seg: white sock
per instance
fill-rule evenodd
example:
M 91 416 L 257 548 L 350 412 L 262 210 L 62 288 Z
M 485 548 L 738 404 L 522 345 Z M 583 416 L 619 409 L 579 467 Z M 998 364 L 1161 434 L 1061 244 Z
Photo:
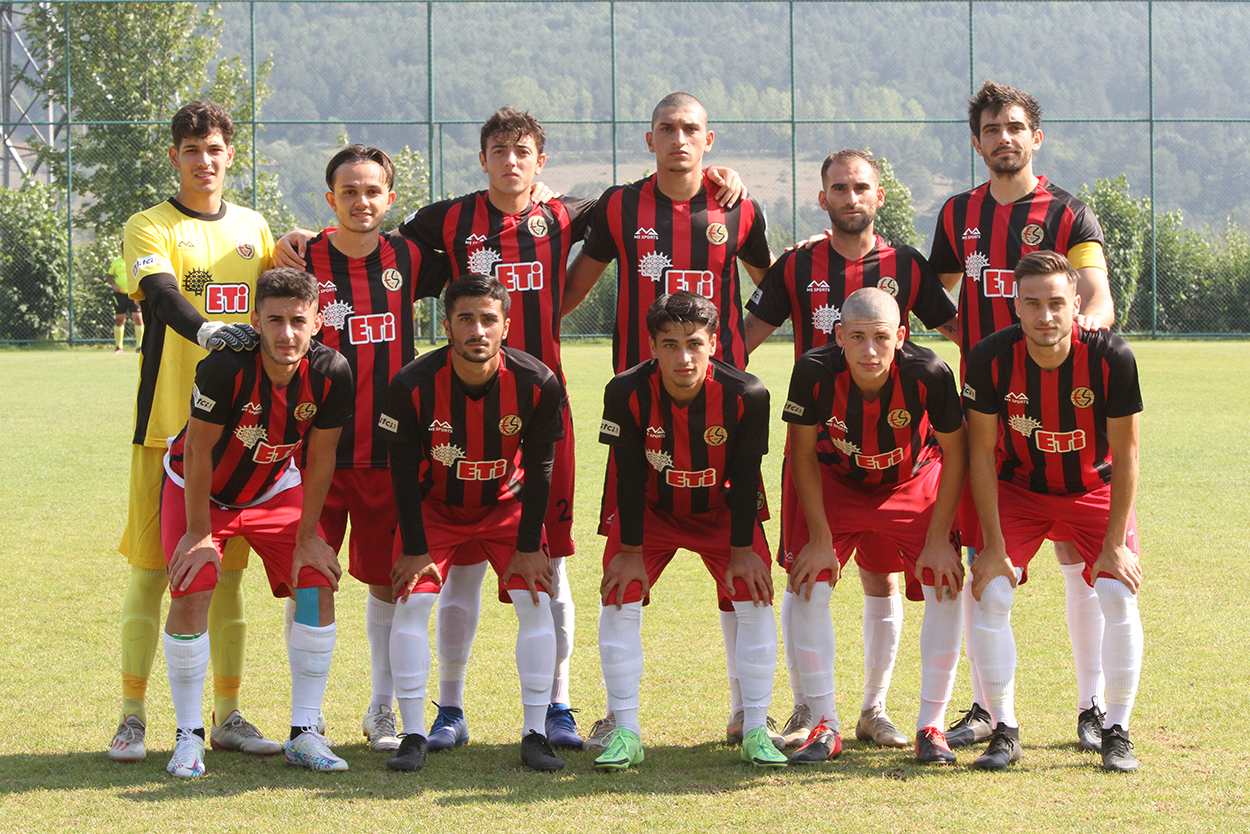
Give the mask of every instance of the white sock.
M 438 610 L 436 620 L 436 644 L 439 661 L 440 706 L 463 708 L 467 667 L 481 612 L 481 586 L 490 562 L 485 561 L 472 565 L 451 567 L 438 595 Z
M 884 707 L 898 650 L 903 620 L 903 602 L 900 593 L 887 597 L 864 596 L 863 630 L 865 682 L 861 710 L 868 710 L 879 705 Z
M 286 597 L 284 604 L 284 626 L 283 635 L 284 643 L 289 642 L 291 627 L 295 619 L 297 607 L 294 597 Z
M 575 607 L 565 565 L 565 557 L 554 557 L 549 560 L 553 575 L 552 582 L 553 593 L 551 597 L 550 605 L 556 640 L 555 671 L 552 686 L 551 702 L 555 703 L 570 704 L 569 683 L 570 658 L 573 651 L 575 628 Z
M 336 638 L 336 623 L 315 627 L 296 622 L 292 624 L 290 637 L 288 641 L 288 655 L 291 677 L 291 727 L 316 727 L 321 711 Z
M 512 590 L 508 592 L 518 621 L 515 658 L 520 684 L 524 718 L 522 738 L 532 731 L 546 736 L 545 723 L 547 708 L 551 700 L 551 689 L 555 665 L 556 640 L 548 593 L 539 591 L 539 604 L 535 605 L 528 590 Z
M 619 610 L 614 605 L 602 606 L 599 621 L 599 647 L 602 673 L 607 693 L 608 712 L 615 716 L 618 726 L 628 729 L 641 736 L 639 717 L 640 687 L 644 667 L 641 634 L 642 602 L 624 603 Z
M 1144 640 L 1143 628 L 1140 617 L 1138 599 L 1126 585 L 1116 579 L 1102 577 L 1095 580 L 1095 589 L 1105 622 L 1102 650 L 1102 665 L 1106 675 L 1106 692 L 1107 702 L 1104 729 L 1118 724 L 1127 732 L 1141 674 Z
M 976 606 L 969 641 L 974 645 L 987 707 L 993 725 L 1004 724 L 1010 727 L 1018 726 L 1014 711 L 1014 679 L 1017 659 L 1016 646 L 1011 626 L 1011 609 L 1015 592 L 1006 576 L 997 576 L 987 584 Z
M 719 617 L 725 649 L 726 665 L 730 697 L 730 717 L 743 710 L 743 697 L 736 667 L 736 644 L 738 628 L 738 620 L 734 611 L 719 611 Z
M 405 733 L 426 735 L 424 720 L 424 704 L 431 661 L 428 631 L 429 619 L 439 595 L 430 593 L 412 593 L 406 602 L 396 604 L 391 632 L 390 659 L 397 701 Z
M 1078 710 L 1082 711 L 1092 706 L 1094 697 L 1103 700 L 1104 679 L 1101 661 L 1103 640 L 1104 620 L 1096 593 L 1085 581 L 1083 574 L 1085 564 L 1061 564 L 1059 566 L 1064 576 L 1066 611 L 1067 622 L 1078 686 Z
M 916 722 L 916 730 L 932 727 L 942 730 L 945 726 L 945 712 L 953 691 L 962 637 L 962 601 L 945 598 L 939 602 L 936 587 L 923 586 L 925 605 L 920 637 L 920 650 L 922 665 L 922 676 L 920 696 L 920 707 Z M 971 595 L 966 587 L 962 594 Z
M 735 662 L 742 694 L 744 717 L 743 736 L 757 728 L 765 726 L 770 705 L 776 670 L 777 640 L 776 624 L 772 607 L 765 605 L 756 606 L 751 600 L 733 603 L 738 625 Z
M 394 695 L 394 683 L 391 671 L 390 650 L 390 636 L 396 604 L 383 601 L 369 593 L 366 604 L 366 633 L 370 648 L 371 692 L 369 711 L 374 713 L 380 706 L 391 707 Z
M 783 593 L 780 614 L 782 642 L 784 649 L 784 657 L 793 697 L 793 702 L 796 707 L 807 704 L 807 699 L 803 690 L 802 677 L 798 668 L 791 636 L 791 627 L 790 614 L 795 594 Z
M 977 667 L 975 650 L 970 637 L 976 602 L 970 590 L 965 586 L 965 592 L 960 594 L 960 598 L 962 606 L 962 620 L 965 625 L 964 651 L 968 661 L 970 683 L 972 691 L 972 703 L 984 707 L 986 703 L 980 675 Z M 975 551 L 971 548 L 965 548 L 966 552 L 971 556 Z M 969 574 L 971 568 L 972 558 L 968 560 Z M 968 581 L 969 585 L 971 580 L 969 575 Z
M 207 633 L 201 634 L 193 639 L 178 639 L 167 633 L 163 633 L 163 643 L 171 692 L 171 699 L 175 708 L 177 727 L 185 729 L 203 729 L 202 714 L 203 689 L 210 657 L 210 645 Z
M 835 676 L 836 640 L 830 616 L 830 602 L 833 589 L 825 581 L 813 584 L 811 600 L 805 600 L 803 596 L 786 591 L 785 596 L 794 598 L 789 601 L 791 631 L 796 664 L 811 713 L 813 726 L 823 719 L 836 731 L 839 726 L 836 710 Z

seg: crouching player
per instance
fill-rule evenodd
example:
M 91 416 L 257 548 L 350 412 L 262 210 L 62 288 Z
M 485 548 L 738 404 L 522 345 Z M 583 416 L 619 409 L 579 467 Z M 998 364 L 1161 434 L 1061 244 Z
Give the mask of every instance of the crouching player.
M 1108 700 L 1102 730 L 1102 768 L 1111 771 L 1137 770 L 1127 730 L 1142 666 L 1143 634 L 1137 600 L 1141 571 L 1134 505 L 1138 476 L 1138 419 L 1142 404 L 1135 359 L 1126 342 L 1105 330 L 1084 330 L 1074 324 L 1082 299 L 1075 293 L 1079 274 L 1062 255 L 1041 249 L 1021 259 L 1015 269 L 1017 324 L 990 335 L 971 350 L 963 394 L 968 417 L 971 487 L 985 540 L 973 563 L 971 588 L 977 601 L 969 634 L 994 728 L 987 751 L 972 764 L 981 769 L 1002 769 L 1018 761 L 1022 754 L 1013 702 L 1016 648 L 1010 622 L 1014 589 L 1043 540 L 1074 541 L 1106 622 L 1100 650 Z
M 645 316 L 653 358 L 616 376 L 607 386 L 599 440 L 614 449 L 617 502 L 604 555 L 598 642 L 609 707 L 617 723 L 595 768 L 620 771 L 643 761 L 639 715 L 642 669 L 641 616 L 651 588 L 680 547 L 698 553 L 717 582 L 719 597 L 732 600 L 736 623 L 736 663 L 744 710 L 742 758 L 756 766 L 785 766 L 788 760 L 771 742 L 766 726 L 776 664 L 777 636 L 773 613 L 769 550 L 758 517 L 761 457 L 767 452 L 769 395 L 762 383 L 751 375 L 711 358 L 717 348 L 719 314 L 711 300 L 686 290 L 657 298 Z
M 177 724 L 175 751 L 166 769 L 176 777 L 204 775 L 204 730 L 200 707 L 210 648 L 206 631 L 209 605 L 221 571 L 221 546 L 230 537 L 242 536 L 262 558 L 275 597 L 294 596 L 298 610 L 287 641 L 291 676 L 291 734 L 283 749 L 288 763 L 316 770 L 347 770 L 348 764 L 331 753 L 327 741 L 316 731 L 335 642 L 334 595 L 341 572 L 334 552 L 319 534 L 317 524 L 334 469 L 335 451 L 341 428 L 351 417 L 354 392 L 350 369 L 340 354 L 311 340 L 322 325 L 315 279 L 298 269 L 271 269 L 259 277 L 252 323 L 260 337 L 259 349 L 213 352 L 197 366 L 189 420 L 165 457 L 166 479 L 162 493 L 161 532 L 167 558 L 172 599 L 163 642 Z M 303 478 L 293 462 L 306 438 L 309 447 Z
M 783 416 L 789 427 L 790 454 L 787 459 L 802 510 L 784 533 L 792 642 L 802 685 L 817 724 L 790 761 L 810 764 L 836 758 L 843 749 L 835 706 L 834 671 L 835 639 L 830 618 L 830 596 L 844 565 L 864 536 L 872 535 L 888 543 L 923 587 L 925 611 L 921 632 L 922 683 L 916 742 L 917 756 L 922 763 L 949 763 L 955 760 L 940 730 L 955 678 L 962 628 L 961 608 L 957 598 L 964 572 L 950 535 L 966 474 L 966 444 L 960 403 L 952 372 L 932 351 L 906 341 L 897 301 L 878 288 L 863 288 L 848 295 L 835 331 L 836 341 L 806 353 L 796 363 Z M 817 455 L 817 436 L 822 425 L 827 427 L 835 452 Z M 866 571 L 881 571 L 878 565 L 860 564 Z
M 424 701 L 431 662 L 427 625 L 442 583 L 462 546 L 484 553 L 500 577 L 500 602 L 511 602 L 519 622 L 515 652 L 523 706 L 522 764 L 538 771 L 559 771 L 565 765 L 548 744 L 545 727 L 556 662 L 556 640 L 550 601 L 552 580 L 543 528 L 549 495 L 555 444 L 563 435 L 564 386 L 543 362 L 522 351 L 501 347 L 509 328 L 510 294 L 496 279 L 471 272 L 452 282 L 444 294 L 444 328 L 451 344 L 409 362 L 393 379 L 380 425 L 391 432 L 391 472 L 399 521 L 391 579 L 397 601 L 390 643 L 392 673 L 405 733 L 387 767 L 398 771 L 418 771 L 425 763 L 429 740 L 415 728 L 424 728 Z

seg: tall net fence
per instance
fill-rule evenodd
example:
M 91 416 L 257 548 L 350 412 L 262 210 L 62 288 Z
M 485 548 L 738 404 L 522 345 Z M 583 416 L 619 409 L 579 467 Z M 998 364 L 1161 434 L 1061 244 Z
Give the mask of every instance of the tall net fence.
M 984 181 L 987 170 L 971 147 L 965 100 L 987 78 L 1025 89 L 1042 102 L 1044 138 L 1034 170 L 1091 203 L 1103 227 L 1120 331 L 1151 335 L 1250 334 L 1250 59 L 1232 33 L 1250 31 L 1248 2 L 943 2 L 703 2 L 699 0 L 570 2 L 330 2 L 75 2 L 0 5 L 4 148 L 0 194 L 0 342 L 89 341 L 108 337 L 113 323 L 112 293 L 103 278 L 129 214 L 172 196 L 178 185 L 168 158 L 168 119 L 180 103 L 206 94 L 227 105 L 236 119 L 236 158 L 228 198 L 261 209 L 277 234 L 294 227 L 320 228 L 334 222 L 324 198 L 324 163 L 345 140 L 379 145 L 397 158 L 401 171 L 393 220 L 431 200 L 478 190 L 487 184 L 477 157 L 479 125 L 504 103 L 532 111 L 547 126 L 547 165 L 540 178 L 559 192 L 585 197 L 653 172 L 644 137 L 653 103 L 674 89 L 692 92 L 706 104 L 716 141 L 705 162 L 734 168 L 765 207 L 774 250 L 829 225 L 817 204 L 820 160 L 840 147 L 867 148 L 890 163 L 891 236 L 927 252 L 944 199 Z M 614 310 L 610 275 L 564 323 L 565 337 L 609 334 Z M 433 334 L 432 307 L 421 312 L 419 333 Z

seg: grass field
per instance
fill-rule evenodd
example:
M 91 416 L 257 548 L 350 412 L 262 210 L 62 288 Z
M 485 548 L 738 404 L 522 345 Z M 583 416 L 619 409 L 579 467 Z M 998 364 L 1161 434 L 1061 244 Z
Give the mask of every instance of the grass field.
M 207 779 L 175 781 L 163 772 L 174 733 L 163 660 L 158 657 L 149 689 L 149 758 L 138 765 L 115 765 L 102 752 L 114 730 L 119 692 L 117 619 L 127 568 L 115 549 L 124 515 L 136 358 L 94 349 L 0 352 L 0 404 L 5 452 L 0 458 L 0 620 L 9 636 L 0 643 L 0 831 L 248 831 L 262 829 L 337 831 L 900 831 L 1245 831 L 1248 758 L 1241 734 L 1250 723 L 1250 579 L 1245 569 L 1250 489 L 1250 345 L 1233 342 L 1137 342 L 1145 401 L 1138 517 L 1147 565 L 1141 604 L 1147 639 L 1144 672 L 1132 728 L 1141 772 L 1113 777 L 1075 747 L 1075 687 L 1063 613 L 1063 588 L 1055 561 L 1044 550 L 1016 604 L 1014 620 L 1020 655 L 1017 695 L 1025 759 L 1006 774 L 973 773 L 965 750 L 956 768 L 923 769 L 904 752 L 871 749 L 851 739 L 839 761 L 813 769 L 761 772 L 747 767 L 723 741 L 728 696 L 712 582 L 696 559 L 677 560 L 656 588 L 644 622 L 643 722 L 647 761 L 635 771 L 610 775 L 593 772 L 591 753 L 569 753 L 567 770 L 554 776 L 527 771 L 519 765 L 520 706 L 513 662 L 514 616 L 488 597 L 470 671 L 466 707 L 474 743 L 453 753 L 434 755 L 420 774 L 389 774 L 385 757 L 364 748 L 358 727 L 369 687 L 363 586 L 346 581 L 338 599 L 339 639 L 325 706 L 332 740 L 352 771 L 328 776 L 289 768 L 281 761 L 209 752 Z M 596 435 L 610 348 L 603 345 L 571 345 L 564 350 L 579 439 L 578 539 L 584 552 L 570 561 L 578 627 L 572 691 L 585 729 L 605 708 L 596 644 L 597 594 L 603 541 L 593 534 L 604 457 Z M 274 737 L 286 732 L 289 696 L 280 603 L 271 598 L 256 560 L 246 579 L 250 631 L 244 713 Z M 853 727 L 862 686 L 861 594 L 853 577 L 834 594 L 840 717 Z M 889 706 L 897 725 L 912 730 L 919 684 L 919 605 L 909 605 Z M 789 344 L 766 344 L 750 366 L 773 391 L 773 441 L 765 475 L 775 510 L 783 431 L 779 415 L 791 365 Z M 772 713 L 783 722 L 791 707 L 786 672 L 780 664 Z M 954 707 L 969 700 L 966 671 L 961 670 Z

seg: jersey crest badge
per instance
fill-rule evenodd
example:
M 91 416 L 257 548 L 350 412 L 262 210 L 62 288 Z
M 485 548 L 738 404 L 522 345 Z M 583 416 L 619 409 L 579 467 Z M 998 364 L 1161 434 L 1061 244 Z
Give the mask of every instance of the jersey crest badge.
M 899 285 L 895 278 L 887 276 L 881 278 L 878 282 L 877 287 L 891 296 L 897 298 L 899 290 Z
M 309 420 L 316 414 L 317 410 L 316 404 L 310 401 L 306 401 L 298 404 L 294 410 L 294 416 L 297 421 L 302 422 Z
M 393 268 L 385 270 L 382 274 L 381 281 L 384 287 L 390 291 L 398 291 L 402 285 L 402 277 L 399 271 Z
M 1038 224 L 1027 224 L 1022 231 L 1021 238 L 1024 243 L 1030 246 L 1039 246 L 1043 241 L 1045 236 L 1043 228 Z
M 670 259 L 662 253 L 654 252 L 641 258 L 639 264 L 639 275 L 658 282 L 663 276 L 665 271 L 673 266 Z
M 636 231 L 634 235 L 634 240 L 658 240 L 658 235 L 654 228 L 641 228 Z
M 510 437 L 514 436 L 519 433 L 522 427 L 522 421 L 518 414 L 509 414 L 503 416 L 500 420 L 498 426 L 500 433 L 505 436 Z
M 256 254 L 256 248 L 253 243 L 247 240 L 241 239 L 236 242 L 235 250 L 245 260 L 251 260 Z
M 532 214 L 527 221 L 527 228 L 532 236 L 538 238 L 545 237 L 548 233 L 548 225 L 545 219 L 539 214 Z
M 715 245 L 724 245 L 728 240 L 728 232 L 725 224 L 717 222 L 709 224 L 706 230 L 706 237 L 709 242 Z
M 896 429 L 900 429 L 905 428 L 911 424 L 912 420 L 912 416 L 908 410 L 902 408 L 891 410 L 887 416 L 887 422 L 890 427 Z
M 645 452 L 646 457 L 651 466 L 658 472 L 662 472 L 667 468 L 671 468 L 673 465 L 672 455 L 659 450 L 647 449 Z
M 835 326 L 840 320 L 840 310 L 830 305 L 821 305 L 813 310 L 812 319 L 812 323 L 815 328 L 826 334 L 833 332 Z
M 704 441 L 708 446 L 717 447 L 724 445 L 727 441 L 728 435 L 726 429 L 719 425 L 710 426 L 704 431 L 703 436 Z
M 351 305 L 344 301 L 336 300 L 323 306 L 321 310 L 324 327 L 342 331 L 345 326 L 347 320 L 354 311 Z
M 1073 405 L 1079 408 L 1090 408 L 1094 403 L 1094 395 L 1091 389 L 1087 387 L 1082 386 L 1073 390 L 1070 396 L 1070 399 Z
M 459 459 L 465 456 L 464 450 L 452 444 L 443 444 L 432 448 L 430 454 L 433 459 L 445 466 L 450 467 Z

